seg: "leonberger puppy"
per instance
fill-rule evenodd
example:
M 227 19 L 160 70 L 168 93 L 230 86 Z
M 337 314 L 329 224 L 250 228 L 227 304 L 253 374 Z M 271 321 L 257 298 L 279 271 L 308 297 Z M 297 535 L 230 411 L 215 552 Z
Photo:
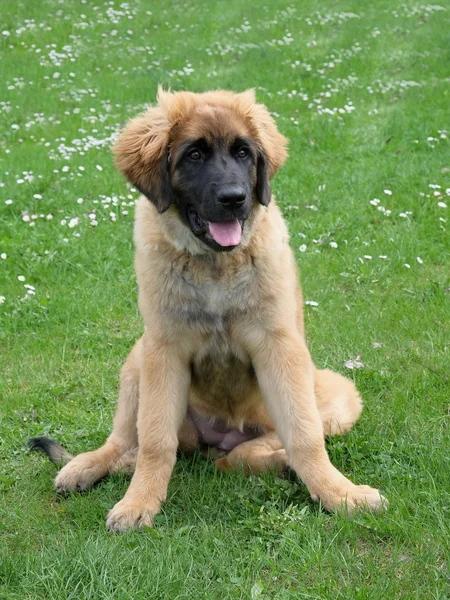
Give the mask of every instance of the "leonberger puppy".
M 139 306 L 146 330 L 129 355 L 122 370 L 119 400 L 111 435 L 100 449 L 72 457 L 56 443 L 41 437 L 31 441 L 32 447 L 43 449 L 54 462 L 67 462 L 54 480 L 57 492 L 83 491 L 108 474 L 123 469 L 134 473 L 126 495 L 108 512 L 107 527 L 117 532 L 150 525 L 165 499 L 178 448 L 188 452 L 204 446 L 215 450 L 217 469 L 227 471 L 242 468 L 249 472 L 294 470 L 313 498 L 330 510 L 379 509 L 387 504 L 377 489 L 352 483 L 330 463 L 323 436 L 346 433 L 359 417 L 363 405 L 355 385 L 340 374 L 314 367 L 305 341 L 302 296 L 287 227 L 271 193 L 270 180 L 287 158 L 286 139 L 279 131 L 265 106 L 255 103 L 254 92 L 213 91 L 200 94 L 181 92 L 158 91 L 158 104 L 129 122 L 114 148 L 117 167 L 142 194 L 137 203 L 134 236 L 136 249 L 135 262 L 139 292 Z

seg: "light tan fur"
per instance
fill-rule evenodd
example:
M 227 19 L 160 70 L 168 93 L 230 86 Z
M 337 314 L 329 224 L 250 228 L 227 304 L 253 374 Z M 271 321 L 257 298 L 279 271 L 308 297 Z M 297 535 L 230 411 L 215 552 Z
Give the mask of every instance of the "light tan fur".
M 107 527 L 119 531 L 151 524 L 164 501 L 178 446 L 188 451 L 198 447 L 198 432 L 185 417 L 188 405 L 199 414 L 223 419 L 235 427 L 254 426 L 260 429 L 261 437 L 241 444 L 216 462 L 218 469 L 229 470 L 243 465 L 247 471 L 282 470 L 289 464 L 303 481 L 314 499 L 319 499 L 327 509 L 381 508 L 386 502 L 376 489 L 353 484 L 331 464 L 324 445 L 324 436 L 347 432 L 362 412 L 361 399 L 353 383 L 337 373 L 314 368 L 304 337 L 302 300 L 293 253 L 290 248 L 287 228 L 273 197 L 268 209 L 256 203 L 239 246 L 229 253 L 215 252 L 199 241 L 181 221 L 173 207 L 160 214 L 152 203 L 143 196 L 136 207 L 135 242 L 135 265 L 139 289 L 139 306 L 146 328 L 123 367 L 118 407 L 111 435 L 101 449 L 77 456 L 60 471 L 55 481 L 58 490 L 84 489 L 108 473 L 121 468 L 135 473 L 125 497 L 109 512 Z M 147 176 L 158 178 L 169 143 L 171 154 L 187 136 L 248 135 L 262 147 L 268 159 L 271 177 L 286 159 L 286 142 L 264 106 L 255 104 L 253 92 L 170 93 L 159 90 L 158 105 L 130 122 L 115 148 L 117 167 L 135 184 L 143 186 Z

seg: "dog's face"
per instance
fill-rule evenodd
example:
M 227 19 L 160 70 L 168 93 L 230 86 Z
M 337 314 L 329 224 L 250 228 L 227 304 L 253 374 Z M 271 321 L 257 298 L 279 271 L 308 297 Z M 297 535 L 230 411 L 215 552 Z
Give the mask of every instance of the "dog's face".
M 171 146 L 171 163 L 169 169 L 170 181 L 174 202 L 184 223 L 189 227 L 193 235 L 216 251 L 231 250 L 240 244 L 243 229 L 257 201 L 267 205 L 270 198 L 268 179 L 266 160 L 243 123 L 236 122 L 236 116 L 229 110 L 201 106 L 181 130 Z M 263 165 L 259 168 L 260 176 L 264 178 L 265 197 L 257 191 L 258 164 Z
M 159 90 L 159 105 L 131 122 L 122 134 L 115 148 L 117 166 L 139 190 L 153 202 L 161 214 L 171 206 L 176 207 L 180 219 L 195 237 L 215 251 L 227 251 L 239 246 L 247 221 L 258 203 L 267 207 L 271 196 L 269 180 L 286 158 L 285 139 L 279 132 L 264 106 L 255 104 L 253 93 L 234 94 L 230 92 L 211 92 L 204 94 L 181 92 L 173 94 Z

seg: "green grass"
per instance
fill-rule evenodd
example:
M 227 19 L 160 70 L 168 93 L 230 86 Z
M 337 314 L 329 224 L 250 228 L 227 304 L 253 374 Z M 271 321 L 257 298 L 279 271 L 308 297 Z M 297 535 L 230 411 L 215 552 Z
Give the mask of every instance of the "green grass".
M 305 1 L 225 2 L 99 2 L 16 0 L 2 5 L 1 61 L 0 232 L 0 303 L 0 599 L 220 599 L 236 598 L 385 599 L 449 599 L 450 439 L 449 429 L 450 301 L 450 205 L 449 38 L 450 12 L 408 2 Z M 169 498 L 152 531 L 117 536 L 105 530 L 105 514 L 126 491 L 126 477 L 114 476 L 85 494 L 57 497 L 52 488 L 55 466 L 26 451 L 26 438 L 42 434 L 59 439 L 74 453 L 100 446 L 109 432 L 116 399 L 119 368 L 143 327 L 136 305 L 132 239 L 133 205 L 137 195 L 114 169 L 109 146 L 116 129 L 153 99 L 159 82 L 177 89 L 256 88 L 258 99 L 273 111 L 281 131 L 290 139 L 290 159 L 272 184 L 287 219 L 306 297 L 319 305 L 305 307 L 308 337 L 315 362 L 353 376 L 366 402 L 363 416 L 351 434 L 327 443 L 333 463 L 354 481 L 379 487 L 392 503 L 386 515 L 360 515 L 352 521 L 325 513 L 312 503 L 300 482 L 217 474 L 209 461 L 197 457 L 178 461 L 169 489 Z M 343 364 L 359 355 L 364 367 L 351 371 Z

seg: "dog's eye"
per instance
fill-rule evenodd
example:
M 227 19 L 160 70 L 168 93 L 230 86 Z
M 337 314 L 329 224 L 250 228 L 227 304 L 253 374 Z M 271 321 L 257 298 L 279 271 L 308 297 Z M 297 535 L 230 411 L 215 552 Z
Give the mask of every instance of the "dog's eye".
M 239 149 L 237 153 L 238 158 L 240 158 L 242 159 L 247 157 L 248 155 L 248 150 L 245 148 L 243 147 Z
M 202 157 L 202 155 L 199 150 L 195 149 L 193 149 L 188 153 L 188 157 L 192 160 L 200 160 Z

